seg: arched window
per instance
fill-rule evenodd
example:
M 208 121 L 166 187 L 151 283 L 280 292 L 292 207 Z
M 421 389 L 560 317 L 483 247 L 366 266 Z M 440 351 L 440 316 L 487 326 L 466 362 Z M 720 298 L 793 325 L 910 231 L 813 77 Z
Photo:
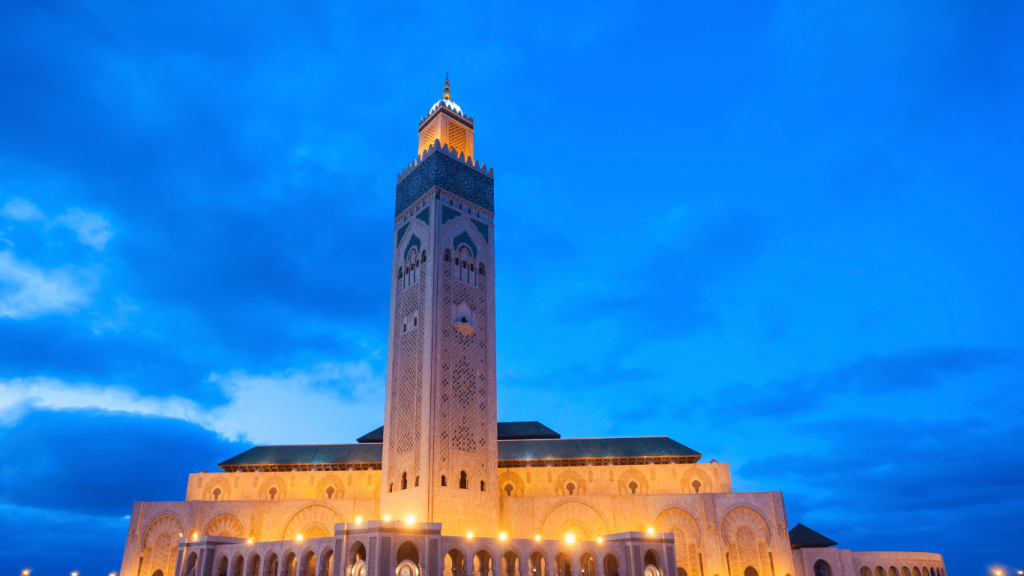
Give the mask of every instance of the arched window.
M 754 567 L 750 566 L 748 566 L 744 571 L 744 576 L 758 576 L 758 572 Z
M 509 497 L 511 496 L 514 489 L 513 485 L 511 484 L 507 484 L 504 488 L 504 490 Z
M 451 259 L 451 254 L 450 250 L 446 249 L 444 253 L 444 257 L 443 257 L 445 262 L 449 262 Z
M 695 494 L 700 492 L 701 485 L 700 481 L 695 479 L 691 484 L 694 489 Z
M 465 471 L 462 471 L 460 474 L 459 488 L 462 489 L 467 489 L 468 487 L 467 475 Z
M 637 490 L 639 486 L 635 481 L 631 481 L 628 485 L 628 487 L 633 495 L 635 495 Z
M 401 489 L 404 490 L 407 488 L 407 474 L 406 472 L 402 472 L 401 483 Z
M 326 495 L 328 499 L 332 499 L 335 492 L 335 490 L 332 485 L 331 487 L 326 488 Z
M 455 259 L 455 266 L 452 272 L 453 276 L 459 280 L 473 286 L 477 286 L 477 275 L 475 258 L 469 248 L 463 243 L 456 252 Z
M 219 488 L 215 488 L 212 493 L 214 501 L 218 501 L 220 494 L 221 496 L 221 489 Z
M 441 485 L 442 487 L 446 487 L 447 485 L 446 477 L 447 476 L 443 475 L 441 477 Z
M 396 554 L 396 560 L 399 564 L 403 562 L 408 561 L 416 565 L 419 565 L 419 557 L 418 550 L 412 542 L 407 541 L 400 546 Z
M 414 482 L 414 487 L 418 487 L 419 485 L 419 476 L 416 476 Z
M 871 569 L 866 566 L 862 566 L 860 569 L 860 576 L 872 576 L 872 572 Z M 920 576 L 919 573 L 918 576 Z
M 565 487 L 567 492 L 570 496 L 573 495 L 576 488 L 575 484 L 574 484 L 570 482 Z
M 393 492 L 393 483 L 389 483 L 388 492 L 391 493 Z
M 814 576 L 832 576 L 832 572 L 831 567 L 825 560 L 818 560 L 813 564 Z
M 480 483 L 480 490 L 481 492 L 485 491 L 485 483 L 482 479 Z
M 485 266 L 482 262 L 479 266 L 478 270 L 478 274 L 482 276 L 486 275 L 485 268 Z
M 278 492 L 277 488 L 275 487 L 271 487 L 269 491 L 269 496 L 270 500 L 274 500 Z

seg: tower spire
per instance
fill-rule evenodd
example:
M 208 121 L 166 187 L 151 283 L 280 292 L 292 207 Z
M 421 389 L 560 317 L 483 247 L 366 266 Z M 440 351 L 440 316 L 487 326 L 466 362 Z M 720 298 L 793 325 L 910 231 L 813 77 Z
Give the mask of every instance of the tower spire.
M 446 100 L 450 100 L 451 98 L 450 83 L 449 85 L 448 73 L 446 72 L 445 86 L 442 94 L 442 98 Z

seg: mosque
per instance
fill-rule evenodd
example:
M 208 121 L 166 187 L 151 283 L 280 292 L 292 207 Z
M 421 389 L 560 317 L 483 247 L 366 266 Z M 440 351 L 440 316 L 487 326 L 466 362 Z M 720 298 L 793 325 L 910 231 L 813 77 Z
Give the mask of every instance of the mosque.
M 947 576 L 940 553 L 851 551 L 799 523 L 791 527 L 781 492 L 733 492 L 728 463 L 700 462 L 702 454 L 666 436 L 568 439 L 539 422 L 496 422 L 495 291 L 494 170 L 478 160 L 474 150 L 475 121 L 452 100 L 447 78 L 442 96 L 419 122 L 417 156 L 397 177 L 384 425 L 350 444 L 257 446 L 220 463 L 221 473 L 190 473 L 184 501 L 134 503 L 119 576 Z

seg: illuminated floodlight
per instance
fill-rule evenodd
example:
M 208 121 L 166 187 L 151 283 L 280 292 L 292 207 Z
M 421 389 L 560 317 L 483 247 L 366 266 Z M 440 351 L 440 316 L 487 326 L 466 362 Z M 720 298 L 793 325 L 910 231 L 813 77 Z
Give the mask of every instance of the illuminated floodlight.
M 603 539 L 602 537 L 598 537 L 596 541 L 597 541 L 598 545 L 599 544 L 603 543 Z
M 249 545 L 253 544 L 254 540 L 252 537 L 250 537 L 247 542 Z
M 499 535 L 499 539 L 502 541 L 503 541 L 507 540 L 508 536 L 507 533 L 503 532 L 502 531 Z
M 649 535 L 653 535 L 655 532 L 653 527 L 648 527 L 647 532 Z
M 406 524 L 411 525 L 415 523 L 415 516 L 411 514 L 410 514 L 405 517 L 405 520 Z
M 564 539 L 567 544 L 571 544 L 575 543 L 576 539 L 575 534 L 574 534 L 570 532 L 565 534 Z
M 541 540 L 541 535 L 537 534 L 535 537 L 536 542 Z
M 467 539 L 472 539 L 474 535 L 472 531 L 468 531 L 466 535 Z
M 303 540 L 303 536 L 302 534 L 298 534 L 296 537 L 297 542 L 298 541 L 302 541 Z
M 386 521 L 390 521 L 391 519 L 390 515 L 384 515 L 383 520 Z
M 363 519 L 360 515 L 355 518 L 355 522 L 358 526 L 359 525 L 362 523 Z

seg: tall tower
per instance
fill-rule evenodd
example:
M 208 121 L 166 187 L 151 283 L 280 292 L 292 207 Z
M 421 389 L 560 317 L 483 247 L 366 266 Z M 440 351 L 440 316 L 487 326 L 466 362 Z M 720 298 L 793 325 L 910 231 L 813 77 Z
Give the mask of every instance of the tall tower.
M 413 515 L 418 521 L 441 522 L 443 533 L 495 535 L 498 527 L 497 448 L 495 362 L 493 212 L 493 172 L 473 158 L 473 121 L 452 100 L 447 77 L 442 97 L 419 123 L 419 147 L 416 158 L 397 178 L 395 226 L 380 515 L 400 519 Z

